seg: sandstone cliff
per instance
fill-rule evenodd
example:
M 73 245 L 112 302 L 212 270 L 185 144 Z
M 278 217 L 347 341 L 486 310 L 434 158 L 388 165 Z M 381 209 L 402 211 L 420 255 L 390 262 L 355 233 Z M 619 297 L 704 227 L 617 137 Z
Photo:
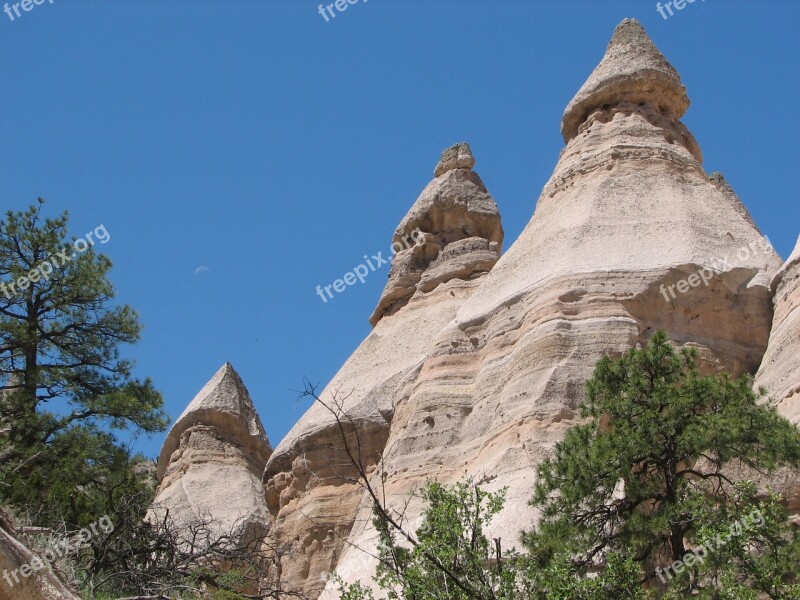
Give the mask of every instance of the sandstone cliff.
M 272 453 L 239 377 L 226 365 L 196 398 L 170 432 L 159 460 L 159 502 L 168 501 L 187 519 L 197 515 L 199 507 L 230 520 L 250 517 L 290 548 L 268 576 L 274 584 L 330 599 L 338 597 L 327 577 L 335 570 L 346 581 L 371 582 L 375 536 L 370 523 L 370 505 L 343 450 L 343 436 L 394 507 L 404 504 L 410 491 L 432 477 L 449 483 L 469 474 L 490 491 L 508 487 L 507 505 L 488 532 L 508 549 L 517 543 L 519 531 L 537 518 L 528 505 L 537 466 L 576 421 L 576 410 L 597 360 L 606 354 L 618 355 L 663 328 L 675 344 L 696 347 L 705 371 L 726 369 L 736 374 L 759 372 L 757 383 L 767 386 L 787 417 L 800 420 L 800 294 L 800 245 L 784 267 L 723 175 L 704 172 L 700 147 L 681 120 L 690 103 L 680 77 L 636 21 L 626 20 L 618 26 L 600 63 L 567 106 L 561 122 L 565 145 L 525 230 L 501 258 L 503 232 L 497 206 L 474 169 L 475 160 L 467 143 L 446 149 L 429 183 L 394 233 L 395 254 L 388 282 L 370 319 L 374 328 L 320 395 L 344 420 L 342 427 L 320 403 L 312 406 Z M 419 523 L 419 507 L 412 504 L 407 514 L 411 528 Z M 226 490 L 235 488 L 241 503 L 231 507 Z M 263 467 L 263 494 L 253 488 Z
M 800 238 L 793 253 L 775 277 L 772 283 L 775 311 L 769 343 L 763 362 L 756 378 L 756 386 L 765 386 L 781 413 L 796 424 L 800 424 Z
M 260 538 L 268 531 L 271 521 L 261 486 L 261 474 L 272 449 L 245 386 L 231 365 L 227 364 L 221 368 L 192 401 L 170 430 L 159 457 L 157 473 L 159 484 L 152 513 L 159 519 L 167 509 L 175 527 L 184 527 L 202 522 L 209 525 L 208 530 L 211 537 L 236 533 L 245 538 Z
M 503 234 L 497 207 L 477 173 L 471 171 L 475 161 L 467 145 L 461 144 L 445 151 L 432 179 L 395 232 L 394 241 L 407 240 L 416 229 L 415 246 L 396 253 L 387 285 L 371 320 L 375 327 L 321 394 L 326 400 L 336 399 L 358 430 L 361 461 L 369 468 L 374 468 L 389 436 L 396 399 L 415 382 L 425 358 L 432 350 L 433 335 L 452 320 L 459 306 L 473 293 L 499 256 Z M 336 566 L 352 528 L 362 497 L 362 489 L 345 478 L 353 476 L 342 450 L 342 437 L 331 414 L 315 403 L 273 452 L 263 476 L 270 510 L 275 517 L 274 536 L 294 544 L 294 553 L 280 562 L 281 582 L 290 587 L 318 593 Z M 347 433 L 352 444 L 354 433 L 351 427 Z
M 755 380 L 756 387 L 766 387 L 770 398 L 775 404 L 779 412 L 794 423 L 800 426 L 800 238 L 793 253 L 772 281 L 772 290 L 774 294 L 774 316 L 768 348 Z M 757 480 L 779 492 L 787 499 L 788 508 L 794 516 L 794 522 L 800 525 L 800 483 L 795 472 L 788 469 L 781 469 L 767 480 L 754 473 L 743 470 L 747 477 Z
M 696 346 L 706 369 L 726 368 L 736 373 L 755 372 L 767 345 L 771 321 L 770 279 L 781 263 L 752 222 L 743 205 L 722 178 L 705 174 L 698 144 L 679 120 L 690 103 L 679 77 L 636 21 L 624 21 L 616 30 L 604 58 L 564 112 L 562 130 L 567 144 L 525 230 L 439 332 L 418 367 L 384 401 L 394 407 L 381 476 L 391 504 L 398 505 L 414 487 L 432 477 L 449 483 L 469 473 L 491 490 L 509 486 L 507 507 L 492 525 L 491 537 L 501 537 L 506 548 L 516 543 L 520 529 L 536 517 L 527 504 L 534 481 L 535 468 L 572 423 L 595 363 L 604 353 L 617 354 L 663 328 L 676 343 Z M 348 581 L 368 581 L 373 566 L 357 548 L 373 549 L 375 538 L 368 519 L 368 502 L 363 502 L 337 570 Z M 404 309 L 380 323 L 403 318 Z M 330 587 L 323 597 L 337 597 Z

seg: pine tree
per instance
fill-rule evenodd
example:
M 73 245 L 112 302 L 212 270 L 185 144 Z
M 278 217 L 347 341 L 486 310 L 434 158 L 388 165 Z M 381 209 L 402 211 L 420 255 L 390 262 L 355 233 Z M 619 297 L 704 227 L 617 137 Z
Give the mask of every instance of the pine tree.
M 96 252 L 90 240 L 68 239 L 68 214 L 53 219 L 41 217 L 42 201 L 23 212 L 8 212 L 0 225 L 0 459 L 0 501 L 28 509 L 39 508 L 38 520 L 43 524 L 59 522 L 78 527 L 114 501 L 114 491 L 131 486 L 133 456 L 117 440 L 113 432 L 129 429 L 134 433 L 162 431 L 166 426 L 162 399 L 149 379 L 139 380 L 132 376 L 133 363 L 121 357 L 120 345 L 137 343 L 141 329 L 137 315 L 130 306 L 114 304 L 115 289 L 108 279 L 112 261 Z
M 661 331 L 642 349 L 633 349 L 617 360 L 602 358 L 588 384 L 588 401 L 581 407 L 586 423 L 572 428 L 557 446 L 554 457 L 540 465 L 533 504 L 543 511 L 539 527 L 525 536 L 534 561 L 544 567 L 567 556 L 572 573 L 579 576 L 598 569 L 613 556 L 624 556 L 640 564 L 643 582 L 679 595 L 690 593 L 709 598 L 748 597 L 731 595 L 735 590 L 766 593 L 770 598 L 797 598 L 799 542 L 776 498 L 759 495 L 754 484 L 736 481 L 732 474 L 744 468 L 757 473 L 769 473 L 781 466 L 800 467 L 800 431 L 777 413 L 766 400 L 764 391 L 754 393 L 750 377 L 734 379 L 727 375 L 700 376 L 694 350 L 674 348 Z M 721 543 L 707 546 L 721 535 Z

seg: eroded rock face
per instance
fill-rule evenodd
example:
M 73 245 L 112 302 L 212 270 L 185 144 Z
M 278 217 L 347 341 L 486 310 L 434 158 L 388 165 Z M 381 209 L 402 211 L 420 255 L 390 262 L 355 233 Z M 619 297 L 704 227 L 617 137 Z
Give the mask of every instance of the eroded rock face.
M 360 447 L 360 459 L 369 471 L 375 468 L 389 436 L 397 398 L 406 396 L 418 377 L 426 356 L 432 352 L 434 335 L 445 327 L 498 259 L 503 233 L 496 205 L 476 173 L 470 171 L 475 160 L 465 143 L 446 151 L 437 170 L 438 176 L 428 185 L 395 232 L 394 241 L 405 247 L 410 238 L 415 245 L 394 255 L 390 278 L 371 322 L 375 327 L 319 396 L 329 403 L 336 399 L 357 428 L 358 440 L 348 422 L 346 432 L 351 448 Z M 264 472 L 264 483 L 270 511 L 276 518 L 272 532 L 278 539 L 292 544 L 292 553 L 281 560 L 279 572 L 270 574 L 274 585 L 277 578 L 285 588 L 318 595 L 338 563 L 362 501 L 362 489 L 346 479 L 354 475 L 343 449 L 342 435 L 331 413 L 318 403 L 313 405 L 275 450 Z
M 562 133 L 566 143 L 577 135 L 578 129 L 595 110 L 626 102 L 647 107 L 673 121 L 680 119 L 689 107 L 690 101 L 678 73 L 652 42 L 639 21 L 627 19 L 616 28 L 603 59 L 566 108 L 562 121 Z
M 507 506 L 487 532 L 509 550 L 537 516 L 528 505 L 537 467 L 577 419 L 577 408 L 596 363 L 604 355 L 618 355 L 663 328 L 676 344 L 697 347 L 703 370 L 753 374 L 761 363 L 758 382 L 770 388 L 786 416 L 799 419 L 800 247 L 784 267 L 724 177 L 703 172 L 701 149 L 680 119 L 690 104 L 680 78 L 636 21 L 625 21 L 617 28 L 603 60 L 565 110 L 562 125 L 566 145 L 526 229 L 501 259 L 503 232 L 496 204 L 473 168 L 476 162 L 467 143 L 445 150 L 430 182 L 396 230 L 390 279 L 370 320 L 374 328 L 320 395 L 329 408 L 315 402 L 273 453 L 242 382 L 227 364 L 192 402 L 170 432 L 160 457 L 158 502 L 171 506 L 183 523 L 210 514 L 228 527 L 245 520 L 252 531 L 266 531 L 287 550 L 266 575 L 272 586 L 331 599 L 339 597 L 328 576 L 335 570 L 347 582 L 372 582 L 376 536 L 371 526 L 370 503 L 359 485 L 344 444 L 385 493 L 389 506 L 403 506 L 412 490 L 432 477 L 447 484 L 468 475 L 491 492 L 508 487 Z M 419 524 L 420 506 L 411 504 L 406 514 L 412 528 Z
M 471 170 L 476 162 L 467 143 L 459 143 L 445 150 L 435 170 L 435 178 L 424 190 L 394 234 L 393 247 L 407 247 L 409 239 L 414 239 L 416 245 L 395 254 L 388 282 L 370 321 L 373 326 L 382 318 L 399 311 L 418 290 L 426 293 L 451 279 L 466 280 L 488 272 L 500 256 L 503 232 L 497 206 L 478 175 Z
M 772 283 L 775 311 L 769 343 L 763 362 L 756 378 L 756 385 L 765 387 L 781 413 L 796 424 L 800 424 L 800 238 L 795 250 L 776 276 Z
M 795 249 L 773 280 L 772 285 L 774 296 L 774 316 L 768 348 L 755 380 L 756 388 L 764 387 L 780 413 L 796 425 L 800 425 L 800 238 Z M 795 522 L 800 526 L 800 482 L 796 471 L 784 468 L 767 479 L 751 471 L 742 468 L 743 476 L 758 481 L 764 486 L 780 493 L 785 499 L 787 507 L 794 516 Z
M 245 386 L 229 362 L 221 368 L 192 401 L 170 430 L 159 457 L 157 474 L 160 483 L 152 511 L 157 518 L 168 508 L 175 527 L 182 527 L 203 522 L 208 524 L 212 536 L 238 534 L 246 541 L 263 537 L 270 527 L 271 521 L 261 485 L 261 475 L 271 452 L 271 447 Z
M 470 147 L 465 141 L 454 145 L 443 151 L 441 158 L 434 171 L 434 176 L 438 177 L 451 170 L 456 169 L 466 169 L 471 170 L 475 164 L 475 160 Z
M 527 503 L 535 482 L 535 468 L 577 420 L 577 408 L 596 363 L 604 354 L 618 355 L 663 328 L 676 344 L 697 347 L 704 370 L 728 369 L 735 374 L 755 372 L 767 347 L 772 313 L 769 283 L 782 262 L 756 228 L 743 205 L 722 178 L 704 173 L 699 148 L 679 118 L 689 104 L 678 76 L 635 21 L 625 21 L 618 27 L 606 56 L 565 112 L 563 124 L 567 144 L 525 230 L 441 329 L 426 331 L 433 339 L 421 361 L 390 394 L 394 412 L 379 474 L 391 505 L 401 506 L 410 491 L 431 477 L 449 483 L 469 474 L 491 492 L 508 486 L 507 507 L 491 524 L 489 537 L 500 538 L 507 549 L 517 544 L 520 530 L 537 518 Z M 374 550 L 376 537 L 369 520 L 369 503 L 364 500 L 336 571 L 346 580 L 368 583 L 375 565 L 358 548 Z M 410 525 L 419 523 L 419 507 L 410 506 Z M 337 598 L 332 585 L 322 597 Z

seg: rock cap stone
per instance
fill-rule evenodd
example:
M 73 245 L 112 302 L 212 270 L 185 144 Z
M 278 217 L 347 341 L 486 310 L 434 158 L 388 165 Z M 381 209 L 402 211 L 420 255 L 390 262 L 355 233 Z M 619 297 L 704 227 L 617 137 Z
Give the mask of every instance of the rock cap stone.
M 468 143 L 462 142 L 445 149 L 435 170 L 435 177 L 425 188 L 397 228 L 393 238 L 393 248 L 407 248 L 394 254 L 388 281 L 370 321 L 374 327 L 385 315 L 394 314 L 407 304 L 417 291 L 429 292 L 439 285 L 453 279 L 471 279 L 489 271 L 499 258 L 504 234 L 497 205 L 477 173 L 472 170 L 475 160 Z M 460 242 L 445 253 L 447 246 Z
M 265 463 L 272 451 L 265 431 L 244 383 L 229 361 L 223 365 L 206 385 L 197 394 L 171 428 L 164 443 L 159 457 L 157 474 L 160 481 L 168 465 L 172 454 L 179 446 L 181 435 L 189 428 L 196 424 L 214 426 L 231 434 L 240 442 L 244 450 L 248 452 L 259 462 Z
M 612 106 L 627 102 L 635 104 L 649 104 L 671 119 L 678 120 L 688 109 L 690 102 L 678 72 L 666 59 L 652 41 L 641 24 L 634 19 L 626 19 L 617 26 L 602 60 L 566 108 L 562 120 L 562 134 L 566 143 L 575 136 L 580 126 L 592 112 L 605 106 Z
M 475 159 L 468 143 L 464 142 L 454 145 L 444 150 L 440 160 L 435 169 L 434 176 L 438 177 L 451 170 L 463 168 L 471 170 L 475 164 Z

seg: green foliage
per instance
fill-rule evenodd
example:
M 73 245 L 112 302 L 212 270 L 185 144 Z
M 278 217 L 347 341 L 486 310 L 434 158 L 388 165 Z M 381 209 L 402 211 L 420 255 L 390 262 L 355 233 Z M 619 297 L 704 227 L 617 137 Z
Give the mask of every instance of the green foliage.
M 569 554 L 559 551 L 548 564 L 542 566 L 528 559 L 521 563 L 526 570 L 521 578 L 520 592 L 517 597 L 534 600 L 607 600 L 611 598 L 629 600 L 647 600 L 654 597 L 652 593 L 641 587 L 641 568 L 630 556 L 623 553 L 610 555 L 606 566 L 593 577 L 577 577 Z
M 468 480 L 449 487 L 431 481 L 418 492 L 418 497 L 426 506 L 423 523 L 416 533 L 416 543 L 409 549 L 398 544 L 396 532 L 378 514 L 375 524 L 381 536 L 377 580 L 383 589 L 389 590 L 389 598 L 434 598 L 442 600 L 457 600 L 476 597 L 499 598 L 513 598 L 514 572 L 503 568 L 502 556 L 498 557 L 484 532 L 485 527 L 502 508 L 505 498 L 505 489 L 495 494 L 486 492 Z
M 340 600 L 374 600 L 374 595 L 370 589 L 360 583 L 345 584 L 338 575 L 334 574 L 333 579 L 334 582 L 338 587 L 339 596 Z
M 442 600 L 480 599 L 495 600 L 607 600 L 612 597 L 633 600 L 645 600 L 650 597 L 641 587 L 641 569 L 632 559 L 613 556 L 602 574 L 595 578 L 576 578 L 568 555 L 560 553 L 547 565 L 543 566 L 512 550 L 504 553 L 498 542 L 491 544 L 484 531 L 493 517 L 501 511 L 505 501 L 505 490 L 490 494 L 468 480 L 449 486 L 430 482 L 414 496 L 424 503 L 423 523 L 409 545 L 377 510 L 374 524 L 380 533 L 379 564 L 375 581 L 390 599 L 419 600 L 429 599 Z M 345 585 L 337 578 L 340 597 L 345 600 L 374 600 L 372 592 L 361 584 Z
M 149 380 L 136 380 L 132 375 L 133 362 L 120 357 L 120 345 L 136 343 L 141 330 L 136 313 L 129 306 L 113 304 L 115 290 L 107 278 L 112 263 L 86 243 L 84 252 L 78 252 L 67 237 L 67 214 L 51 220 L 41 217 L 41 203 L 22 212 L 8 212 L 0 227 L 0 275 L 3 286 L 0 303 L 0 501 L 20 508 L 41 507 L 32 517 L 41 525 L 77 528 L 111 512 L 121 491 L 134 485 L 133 456 L 114 439 L 113 430 L 133 429 L 134 433 L 162 431 L 167 425 L 161 397 Z M 49 273 L 42 272 L 42 265 L 48 265 Z
M 115 289 L 108 279 L 112 261 L 95 251 L 87 237 L 79 247 L 68 236 L 67 213 L 53 219 L 41 217 L 42 202 L 22 212 L 9 211 L 0 223 L 0 503 L 11 506 L 22 522 L 51 528 L 50 543 L 66 539 L 105 516 L 115 525 L 110 535 L 94 536 L 59 566 L 79 585 L 85 585 L 105 573 L 128 570 L 132 564 L 118 550 L 122 539 L 136 544 L 147 531 L 142 519 L 154 496 L 153 467 L 118 442 L 114 432 L 130 430 L 135 434 L 162 431 L 167 425 L 162 399 L 149 379 L 141 380 L 132 377 L 133 362 L 121 357 L 120 346 L 137 342 L 142 328 L 132 307 L 114 304 Z
M 731 472 L 770 472 L 781 466 L 800 466 L 800 432 L 753 392 L 749 378 L 732 379 L 729 375 L 700 376 L 694 351 L 674 349 L 661 331 L 644 348 L 631 350 L 619 359 L 602 358 L 588 384 L 588 400 L 580 409 L 585 422 L 569 431 L 550 459 L 541 464 L 532 504 L 542 512 L 540 525 L 522 535 L 527 554 L 503 553 L 491 545 L 484 532 L 488 523 L 502 508 L 506 493 L 489 494 L 468 481 L 449 486 L 429 482 L 416 496 L 424 504 L 423 525 L 413 537 L 401 531 L 386 509 L 376 505 L 374 522 L 381 539 L 376 584 L 393 599 L 405 599 L 636 600 L 695 598 L 713 600 L 747 600 L 766 597 L 778 600 L 800 599 L 800 540 L 777 496 L 763 498 L 753 483 L 733 480 Z M 346 586 L 339 581 L 340 595 L 347 600 L 369 600 L 374 596 L 359 583 Z
M 618 360 L 602 358 L 588 384 L 588 399 L 581 412 L 589 421 L 570 430 L 556 449 L 555 456 L 541 465 L 533 503 L 544 515 L 538 529 L 526 534 L 525 543 L 538 565 L 546 567 L 566 551 L 574 575 L 583 576 L 616 555 L 630 558 L 643 567 L 644 580 L 654 583 L 656 565 L 683 561 L 700 538 L 759 507 L 753 488 L 735 486 L 727 468 L 740 466 L 767 473 L 782 465 L 800 466 L 800 432 L 753 392 L 749 377 L 700 376 L 693 350 L 675 351 L 661 331 L 643 349 L 633 349 Z M 776 528 L 768 538 L 760 535 L 741 536 L 716 555 L 728 561 L 723 573 L 713 560 L 689 570 L 687 576 L 669 583 L 676 593 L 716 593 L 722 586 L 721 575 L 743 587 L 768 593 L 773 598 L 780 598 L 789 584 L 797 582 L 797 571 L 785 570 L 797 539 L 781 516 L 771 509 L 767 514 L 777 520 L 764 531 Z

